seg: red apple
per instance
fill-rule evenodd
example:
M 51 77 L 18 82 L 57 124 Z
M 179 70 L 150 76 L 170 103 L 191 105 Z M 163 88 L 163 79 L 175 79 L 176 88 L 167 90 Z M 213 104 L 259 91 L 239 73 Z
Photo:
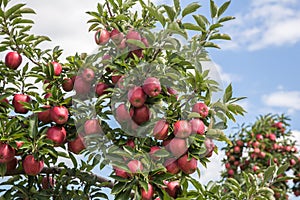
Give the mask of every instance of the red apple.
M 84 81 L 89 82 L 93 81 L 93 80 L 95 77 L 95 73 L 93 69 L 89 68 L 85 68 L 82 73 L 81 76 L 82 77 Z
M 255 154 L 259 154 L 260 153 L 260 149 L 258 148 L 254 148 L 254 152 Z
M 162 144 L 168 152 L 169 151 L 170 151 L 169 145 L 171 141 L 171 139 L 167 139 L 169 140 L 164 140 L 162 143 Z
M 263 135 L 261 134 L 256 134 L 256 138 L 258 141 L 263 140 Z
M 226 163 L 225 166 L 226 169 L 230 169 L 231 166 L 230 163 Z
M 148 121 L 149 121 L 150 117 L 150 112 L 149 108 L 145 105 L 141 106 L 143 107 L 134 108 L 134 112 L 132 117 L 133 121 L 137 123 L 139 125 L 140 125 Z
M 53 177 L 49 176 L 50 177 L 44 176 L 42 180 L 42 188 L 44 189 L 48 189 L 53 188 L 55 184 L 55 179 L 54 181 Z
M 74 88 L 77 94 L 81 95 L 85 95 L 89 93 L 91 89 L 91 84 L 90 82 L 86 82 L 81 76 L 77 76 L 75 81 L 74 84 Z
M 192 119 L 190 122 L 192 130 L 193 135 L 194 133 L 197 134 L 204 135 L 205 131 L 205 126 L 202 120 L 198 119 Z
M 260 143 L 257 141 L 256 141 L 252 143 L 252 145 L 255 149 L 255 147 L 259 147 Z
M 264 158 L 266 157 L 266 153 L 261 151 L 258 155 L 259 157 L 263 159 Z
M 260 169 L 258 166 L 254 165 L 252 168 L 253 171 L 256 172 Z
M 22 62 L 22 56 L 17 52 L 10 52 L 6 54 L 5 59 L 5 65 L 9 68 L 15 70 L 19 67 Z
M 161 148 L 157 146 L 152 146 L 150 149 L 150 150 L 149 154 L 152 159 L 154 160 L 158 160 L 161 158 L 154 155 L 155 153 L 156 152 L 160 150 L 161 150 Z
M 131 30 L 127 33 L 126 38 L 128 40 L 136 40 L 141 41 L 141 36 L 137 31 Z M 132 49 L 137 49 L 138 47 L 132 44 L 128 44 L 128 46 Z
M 10 145 L 0 142 L 0 163 L 6 163 L 14 159 L 15 155 L 15 151 Z
M 126 39 L 124 39 L 119 43 L 121 44 L 118 44 L 117 48 L 121 50 L 125 49 L 127 46 Z
M 52 95 L 51 93 L 50 93 L 46 93 L 44 97 L 46 99 L 53 96 Z
M 282 129 L 283 127 L 283 123 L 281 122 L 277 122 L 275 123 L 271 126 L 278 128 L 278 129 Z
M 39 120 L 44 123 L 50 123 L 52 121 L 50 115 L 50 110 L 51 106 L 50 105 L 46 105 L 42 107 L 45 109 L 45 110 L 41 112 L 38 113 L 38 120 Z
M 185 155 L 184 155 L 178 159 L 178 165 L 179 167 L 183 172 L 187 174 L 191 174 L 195 172 L 197 168 L 197 161 L 193 156 L 189 161 L 187 153 L 186 155 L 185 153 Z
M 44 166 L 44 162 L 43 160 L 39 160 L 41 161 L 35 159 L 33 155 L 27 155 L 23 161 L 22 163 L 23 167 L 24 170 L 27 175 L 35 176 L 35 175 L 39 174 L 42 170 Z
M 113 167 L 116 177 L 117 176 L 124 178 L 128 178 L 129 177 L 127 172 L 124 170 L 117 167 Z
M 122 41 L 124 37 L 123 33 L 120 33 L 119 30 L 115 29 L 113 29 L 110 34 L 110 37 L 113 41 L 114 42 L 117 44 L 121 43 L 121 41 Z
M 63 106 L 55 106 L 50 110 L 50 114 L 51 120 L 57 124 L 61 124 L 60 125 L 64 124 L 68 121 L 69 113 L 67 108 Z
M 54 61 L 52 62 L 51 63 L 54 69 L 54 74 L 55 76 L 59 76 L 60 75 L 62 71 L 62 67 L 60 63 Z
M 244 142 L 241 140 L 237 140 L 236 143 L 239 147 L 243 147 L 244 146 Z
M 138 57 L 139 58 L 143 58 L 144 57 L 143 52 L 143 50 L 141 49 L 138 49 L 131 51 L 128 56 L 128 57 L 133 58 L 134 58 L 134 56 Z
M 6 170 L 9 171 L 15 170 L 17 166 L 18 162 L 19 161 L 15 158 L 12 159 L 12 160 L 6 163 Z
M 66 138 L 66 131 L 64 127 L 53 126 L 53 127 L 48 128 L 46 135 L 47 135 L 47 138 L 53 141 L 55 146 L 59 146 L 63 144 L 65 142 Z
M 170 95 L 174 95 L 177 96 L 178 95 L 178 91 L 175 90 L 175 89 L 168 87 L 167 90 Z
M 121 75 L 113 75 L 111 78 L 113 83 L 115 84 L 119 82 L 118 81 L 122 78 L 120 77 L 124 77 Z
M 85 147 L 84 139 L 79 133 L 78 135 L 75 139 L 68 142 L 68 149 L 71 153 L 72 152 L 76 154 L 78 154 L 87 147 Z
M 233 169 L 229 169 L 228 172 L 227 172 L 230 177 L 232 177 L 235 173 Z
M 107 44 L 110 39 L 110 35 L 109 31 L 108 31 L 104 29 L 99 29 L 95 34 L 95 40 L 96 44 L 100 45 L 104 45 Z
M 171 158 L 167 159 L 164 163 L 165 168 L 166 167 L 168 173 L 176 175 L 174 174 L 177 174 L 180 170 L 180 169 L 178 165 L 177 159 L 173 158 Z
M 168 147 L 170 151 L 174 156 L 178 158 L 179 157 L 186 153 L 188 149 L 187 144 L 185 139 L 177 138 L 173 138 L 175 139 L 172 139 L 168 145 Z
M 84 129 L 86 134 L 88 135 L 95 134 L 99 134 L 103 133 L 103 131 L 98 120 L 96 119 L 89 119 L 91 120 L 87 120 L 84 125 Z
M 126 142 L 126 146 L 128 146 L 134 149 L 135 147 L 135 145 L 134 140 L 131 139 Z
M 161 91 L 161 87 L 160 82 L 157 78 L 154 77 L 150 77 L 148 78 L 143 82 L 143 86 L 142 87 L 144 92 L 150 97 L 154 97 L 159 95 Z
M 238 154 L 242 151 L 241 150 L 239 146 L 235 146 L 234 148 L 234 152 L 237 154 Z
M 17 113 L 26 114 L 28 111 L 28 109 L 24 108 L 24 105 L 23 107 L 22 102 L 27 103 L 28 103 L 32 100 L 31 99 L 28 95 L 22 94 L 15 94 L 13 98 L 12 104 L 14 107 L 14 111 Z
M 104 91 L 108 88 L 109 88 L 107 84 L 103 82 L 99 82 L 96 86 L 95 89 L 95 93 L 96 93 L 98 97 L 102 95 L 107 93 L 107 91 Z
M 145 47 L 149 47 L 149 43 L 147 39 L 148 38 L 141 38 L 141 41 L 144 43 Z
M 154 189 L 152 185 L 148 183 L 148 190 L 145 190 L 143 187 L 141 190 L 141 194 L 142 200 L 152 200 L 152 198 L 154 194 Z
M 120 104 L 116 109 L 116 117 L 115 115 L 116 120 L 120 123 L 123 123 L 129 121 L 133 115 L 133 109 L 130 109 L 130 111 L 126 108 L 125 104 Z
M 181 138 L 185 138 L 189 137 L 192 132 L 192 128 L 190 123 L 188 121 L 184 120 L 180 120 L 176 122 L 175 121 L 174 128 L 174 133 L 175 137 Z
M 291 166 L 294 166 L 297 162 L 296 163 L 295 159 L 290 159 L 290 161 L 289 161 Z
M 133 160 L 129 161 L 127 165 L 132 174 L 136 174 L 135 173 L 143 171 L 143 167 L 142 163 L 138 160 Z
M 207 105 L 201 102 L 200 102 L 198 103 L 197 103 L 193 106 L 192 111 L 198 113 L 199 113 L 202 118 L 206 118 L 208 116 L 209 110 L 207 106 L 205 106 Z
M 144 104 L 146 100 L 146 95 L 143 90 L 142 87 L 134 86 L 136 87 L 134 87 L 128 91 L 128 99 L 129 101 L 133 106 L 139 108 L 137 107 L 142 107 Z
M 166 191 L 171 197 L 176 198 L 177 198 L 178 192 L 179 194 L 180 186 L 180 185 L 178 181 L 170 181 L 172 182 L 168 182 L 167 186 Z
M 164 119 L 160 119 L 162 120 L 157 121 L 154 127 L 153 131 L 153 135 L 156 139 L 161 140 L 163 140 L 167 138 L 168 134 L 168 130 L 169 126 L 168 122 Z
M 65 78 L 63 81 L 62 87 L 64 91 L 68 92 L 73 90 L 74 83 L 73 82 L 71 78 Z
M 205 147 L 206 149 L 205 156 L 207 157 L 211 157 L 214 150 L 215 146 L 212 139 L 208 138 L 206 138 L 204 142 Z

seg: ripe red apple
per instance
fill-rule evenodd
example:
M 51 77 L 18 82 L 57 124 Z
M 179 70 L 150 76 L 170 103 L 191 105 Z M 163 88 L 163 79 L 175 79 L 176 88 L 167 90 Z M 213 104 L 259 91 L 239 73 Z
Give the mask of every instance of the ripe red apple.
M 164 140 L 162 143 L 163 147 L 168 151 L 170 151 L 169 145 L 171 141 L 171 139 L 167 139 L 169 140 Z
M 95 73 L 93 69 L 89 68 L 85 68 L 82 73 L 81 76 L 82 77 L 84 81 L 89 82 L 93 81 L 93 80 L 95 77 Z
M 120 44 L 124 37 L 124 34 L 119 31 L 120 30 L 114 29 L 113 29 L 110 34 L 110 37 L 113 41 L 114 42 L 117 44 Z
M 53 177 L 49 176 L 50 177 L 44 176 L 42 180 L 42 188 L 45 189 L 49 189 L 54 187 L 55 183 L 55 181 Z
M 117 48 L 121 50 L 125 49 L 127 46 L 126 39 L 124 39 L 119 43 L 121 44 L 118 44 Z
M 263 135 L 261 134 L 256 134 L 256 138 L 258 141 L 263 140 Z
M 207 105 L 201 102 L 197 103 L 193 106 L 192 111 L 198 113 L 199 113 L 202 118 L 206 118 L 207 117 L 209 113 L 209 109 L 208 109 Z
M 161 87 L 160 82 L 157 78 L 154 77 L 150 77 L 148 78 L 143 82 L 143 86 L 142 87 L 144 92 L 150 97 L 154 97 L 159 95 L 161 91 Z
M 141 40 L 145 46 L 145 47 L 149 47 L 149 43 L 147 39 L 148 38 L 141 38 Z
M 48 128 L 46 135 L 47 135 L 47 138 L 53 141 L 55 146 L 59 146 L 63 144 L 65 142 L 66 138 L 66 131 L 64 127 L 53 126 L 53 127 Z
M 178 165 L 177 159 L 173 158 L 169 158 L 164 162 L 164 166 L 166 167 L 168 173 L 172 174 L 176 175 L 175 174 L 179 173 L 180 169 Z
M 167 90 L 170 95 L 174 95 L 177 96 L 178 95 L 178 91 L 175 90 L 175 89 L 168 87 Z
M 6 163 L 6 170 L 9 171 L 15 170 L 17 166 L 18 160 L 15 158 L 12 159 L 12 160 Z
M 44 97 L 46 99 L 53 96 L 52 95 L 51 93 L 50 93 L 46 93 Z
M 86 134 L 88 135 L 95 134 L 99 134 L 103 133 L 103 131 L 98 120 L 99 119 L 89 119 L 91 120 L 87 120 L 84 125 L 84 129 Z
M 167 145 L 170 151 L 174 156 L 178 158 L 179 157 L 186 153 L 188 149 L 187 144 L 185 139 L 177 138 L 173 138 L 168 145 Z
M 166 191 L 171 197 L 176 198 L 177 198 L 178 192 L 179 194 L 180 186 L 180 185 L 178 181 L 170 181 L 172 182 L 168 182 L 167 186 Z
M 116 119 L 119 123 L 123 123 L 129 121 L 133 115 L 134 110 L 132 109 L 128 110 L 125 105 L 126 104 L 120 104 L 116 109 Z
M 112 81 L 114 84 L 118 83 L 118 81 L 122 78 L 120 77 L 124 77 L 121 75 L 112 75 L 112 78 L 111 76 Z
M 162 149 L 158 146 L 152 146 L 150 149 L 150 150 L 149 154 L 152 159 L 154 160 L 158 160 L 161 158 L 154 155 L 155 153 L 156 152 Z
M 255 154 L 259 154 L 260 153 L 260 149 L 258 148 L 254 148 L 254 152 Z
M 230 169 L 231 166 L 230 163 L 226 163 L 225 166 L 226 169 Z
M 148 184 L 148 190 L 145 190 L 143 187 L 141 190 L 141 194 L 142 200 L 152 200 L 152 198 L 154 194 L 154 190 L 153 186 L 149 183 Z
M 0 103 L 7 104 L 9 104 L 9 100 L 6 98 L 5 98 L 1 100 Z
M 277 122 L 275 123 L 271 126 L 278 128 L 278 129 L 282 129 L 283 127 L 283 123 L 281 122 Z
M 169 125 L 165 119 L 160 119 L 162 120 L 157 121 L 154 127 L 153 131 L 153 135 L 156 139 L 161 140 L 162 140 L 166 139 L 168 135 L 168 131 Z
M 204 135 L 205 131 L 205 126 L 202 120 L 198 119 L 192 119 L 190 122 L 192 130 L 192 134 L 197 134 Z
M 23 161 L 22 163 L 23 167 L 24 170 L 27 175 L 35 176 L 35 175 L 39 174 L 42 170 L 44 166 L 44 162 L 43 160 L 39 160 L 41 161 L 35 159 L 33 155 L 27 155 Z
M 256 141 L 252 143 L 252 145 L 255 149 L 255 147 L 259 147 L 260 143 L 257 141 Z
M 141 41 L 141 36 L 137 31 L 131 30 L 127 33 L 126 38 L 128 40 L 136 40 Z M 128 44 L 128 45 L 130 48 L 131 49 L 136 49 L 139 47 L 136 47 L 136 46 L 132 44 Z
M 139 172 L 143 171 L 143 167 L 142 163 L 138 160 L 132 160 L 130 161 L 129 161 L 127 165 L 132 174 L 137 174 L 135 173 Z
M 139 125 L 140 125 L 148 121 L 149 121 L 150 117 L 150 112 L 149 108 L 145 105 L 142 105 L 144 106 L 138 108 L 134 108 L 134 112 L 132 117 L 133 121 L 137 123 Z
M 114 166 L 113 168 L 116 176 L 118 176 L 124 178 L 128 178 L 129 177 L 127 172 L 124 170 Z
M 28 103 L 32 100 L 31 99 L 28 95 L 22 94 L 15 94 L 13 98 L 12 104 L 14 108 L 14 110 L 16 113 L 25 114 L 28 112 L 28 109 L 24 108 L 24 105 L 23 107 L 22 102 Z
M 50 110 L 50 114 L 51 120 L 57 124 L 61 124 L 60 125 L 64 124 L 68 121 L 69 113 L 67 108 L 63 106 L 55 106 Z
M 258 155 L 259 157 L 263 159 L 264 158 L 266 157 L 266 153 L 261 151 Z
M 0 145 L 0 163 L 6 163 L 14 159 L 15 155 L 15 150 L 9 145 L 1 142 Z
M 138 57 L 139 58 L 143 58 L 144 57 L 143 52 L 143 50 L 141 49 L 138 49 L 131 51 L 128 56 L 128 57 L 133 58 L 134 58 L 134 56 Z
M 243 147 L 244 146 L 244 142 L 241 140 L 237 140 L 236 143 L 239 147 Z
M 78 135 L 75 139 L 68 142 L 68 150 L 76 154 L 78 154 L 87 147 L 85 147 L 84 139 L 79 133 Z
M 290 161 L 289 161 L 291 166 L 294 166 L 297 162 L 296 163 L 295 159 L 290 159 Z
M 135 145 L 134 140 L 131 139 L 126 142 L 126 146 L 128 146 L 134 149 L 135 147 Z
M 95 93 L 96 93 L 98 97 L 102 95 L 107 93 L 107 91 L 104 91 L 108 88 L 109 88 L 107 84 L 103 82 L 99 82 L 96 86 L 95 89 Z
M 19 67 L 22 62 L 22 56 L 17 52 L 10 52 L 6 54 L 5 59 L 5 65 L 9 68 L 15 70 Z
M 74 83 L 74 88 L 77 94 L 81 95 L 85 95 L 89 93 L 91 89 L 91 84 L 90 82 L 86 82 L 81 76 L 77 76 Z
M 188 157 L 188 154 L 186 154 L 184 155 L 178 159 L 178 165 L 181 170 L 185 173 L 187 174 L 191 174 L 195 172 L 197 168 L 197 161 L 193 156 L 189 161 Z
M 54 61 L 52 62 L 51 63 L 54 69 L 54 74 L 55 76 L 59 76 L 60 75 L 62 71 L 62 67 L 60 63 Z
M 234 148 L 234 152 L 237 154 L 238 154 L 242 151 L 241 150 L 239 146 L 235 146 Z
M 252 168 L 253 171 L 256 172 L 260 169 L 258 166 L 254 165 Z
M 38 120 L 39 120 L 44 123 L 50 123 L 52 121 L 50 115 L 50 110 L 51 106 L 50 105 L 46 105 L 42 107 L 45 109 L 45 110 L 41 112 L 38 113 Z
M 228 172 L 227 172 L 230 177 L 232 177 L 235 173 L 233 169 L 229 169 Z
M 71 78 L 65 78 L 63 81 L 62 87 L 64 91 L 68 92 L 73 90 L 74 83 L 73 82 Z
M 205 156 L 207 157 L 211 157 L 215 147 L 215 145 L 212 139 L 208 138 L 206 138 L 204 142 L 204 143 L 206 149 Z
M 174 133 L 175 137 L 181 138 L 185 138 L 189 137 L 192 132 L 192 128 L 190 123 L 188 121 L 184 120 L 180 120 L 176 122 L 175 121 L 174 128 Z
M 146 95 L 143 90 L 142 87 L 134 86 L 136 87 L 134 87 L 128 91 L 128 99 L 129 101 L 133 106 L 139 108 L 137 107 L 142 107 L 144 104 L 146 100 Z
M 110 39 L 110 35 L 109 31 L 108 31 L 104 29 L 99 29 L 95 34 L 95 40 L 96 44 L 100 45 L 104 45 L 107 44 Z

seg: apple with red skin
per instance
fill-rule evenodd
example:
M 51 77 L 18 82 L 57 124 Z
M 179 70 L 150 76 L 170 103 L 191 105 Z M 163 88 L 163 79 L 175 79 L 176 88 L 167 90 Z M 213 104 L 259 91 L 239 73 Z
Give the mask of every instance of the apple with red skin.
M 116 109 L 116 115 L 115 117 L 118 122 L 121 123 L 127 122 L 133 115 L 134 110 L 132 109 L 128 110 L 125 105 L 126 104 L 120 104 Z
M 104 91 L 108 88 L 110 87 L 105 83 L 103 82 L 99 82 L 95 87 L 95 93 L 96 93 L 98 97 L 102 95 L 107 93 L 107 91 Z
M 281 122 L 277 122 L 275 123 L 271 126 L 278 128 L 278 129 L 282 129 L 283 127 L 283 123 Z
M 9 104 L 9 102 L 7 98 L 5 98 L 1 100 L 0 103 Z
M 237 140 L 236 143 L 239 147 L 243 147 L 244 146 L 244 142 L 241 140 Z
M 84 81 L 88 82 L 92 82 L 95 77 L 95 73 L 93 69 L 89 68 L 85 68 L 82 72 L 81 77 L 82 77 Z
M 120 30 L 114 29 L 113 29 L 110 34 L 110 37 L 113 41 L 114 42 L 117 44 L 121 43 L 121 42 L 124 38 L 124 34 L 119 31 Z
M 125 76 L 119 75 L 112 75 L 111 79 L 113 83 L 113 84 L 117 84 L 119 80 L 123 77 Z
M 149 43 L 147 39 L 148 38 L 141 38 L 141 40 L 145 46 L 145 47 L 149 47 Z
M 129 169 L 132 174 L 137 174 L 135 173 L 139 172 L 143 171 L 143 167 L 142 163 L 138 160 L 133 160 L 129 161 L 127 165 Z
M 171 141 L 171 139 L 167 139 L 169 140 L 164 140 L 162 143 L 162 144 L 168 152 L 169 151 L 170 151 L 169 145 Z
M 211 157 L 215 147 L 215 144 L 214 144 L 212 139 L 208 138 L 206 138 L 204 142 L 205 148 L 206 148 L 205 157 Z
M 67 108 L 63 106 L 55 106 L 51 108 L 50 113 L 51 120 L 57 124 L 61 125 L 66 123 L 68 121 L 69 113 Z
M 132 51 L 131 51 L 128 56 L 128 57 L 133 58 L 134 58 L 134 56 L 138 57 L 139 58 L 143 58 L 144 57 L 143 52 L 143 50 L 141 49 L 136 49 Z
M 117 176 L 124 178 L 128 178 L 129 177 L 128 173 L 124 170 L 117 167 L 113 167 L 116 177 Z
M 60 75 L 62 71 L 62 67 L 60 63 L 54 61 L 52 62 L 51 63 L 54 69 L 54 74 L 55 76 L 59 76 Z
M 175 158 L 169 158 L 164 162 L 164 166 L 166 167 L 168 173 L 172 174 L 176 175 L 175 174 L 179 173 L 180 169 L 178 165 L 177 159 Z
M 64 91 L 68 92 L 73 90 L 74 84 L 71 78 L 65 78 L 63 81 L 62 87 Z
M 126 146 L 128 146 L 134 149 L 135 147 L 135 145 L 134 140 L 131 139 L 126 142 Z
M 152 200 L 152 198 L 154 194 L 154 190 L 153 186 L 149 183 L 148 184 L 148 190 L 145 190 L 143 187 L 141 190 L 141 194 L 142 200 Z
M 86 82 L 81 76 L 77 76 L 74 83 L 74 88 L 77 94 L 80 95 L 85 95 L 89 93 L 91 89 L 91 84 L 90 82 Z
M 253 171 L 256 172 L 260 169 L 258 166 L 254 165 L 252 168 Z
M 257 141 L 256 141 L 252 143 L 252 145 L 255 149 L 255 147 L 259 147 L 260 143 Z
M 19 161 L 15 158 L 12 159 L 12 160 L 6 163 L 6 171 L 11 171 L 16 169 L 18 162 Z
M 117 46 L 118 49 L 123 50 L 127 47 L 126 39 L 123 39 Z
M 254 148 L 254 152 L 255 154 L 259 154 L 261 152 L 259 148 Z
M 138 108 L 134 108 L 134 112 L 132 117 L 133 121 L 139 125 L 140 125 L 148 121 L 149 121 L 150 117 L 150 112 L 149 108 L 145 105 L 142 105 L 144 106 Z
M 15 150 L 9 145 L 5 143 L 0 143 L 0 163 L 6 163 L 14 159 L 15 155 Z
M 290 161 L 290 166 L 292 166 L 296 165 L 297 161 L 296 163 L 295 159 L 290 159 L 289 163 Z
M 154 160 L 158 160 L 161 158 L 154 155 L 155 153 L 156 152 L 162 149 L 158 146 L 152 146 L 150 149 L 150 150 L 149 154 L 152 159 Z
M 165 190 L 166 190 L 166 191 L 171 197 L 176 198 L 177 198 L 177 196 L 180 190 L 180 185 L 178 181 L 170 181 L 172 182 L 168 182 L 167 187 Z
M 78 154 L 87 147 L 85 147 L 84 138 L 79 134 L 75 139 L 68 142 L 68 149 L 71 153 L 72 152 L 76 154 Z
M 143 90 L 142 87 L 134 86 L 136 87 L 131 88 L 128 92 L 128 99 L 131 104 L 135 107 L 138 108 L 143 106 L 146 100 L 146 95 Z
M 51 93 L 46 93 L 44 96 L 45 99 L 47 99 L 53 96 L 52 95 Z
M 142 38 L 141 37 L 140 33 L 136 32 L 138 31 L 131 30 L 129 31 L 128 32 L 126 36 L 126 39 L 129 40 L 136 40 L 141 41 Z M 132 49 L 136 49 L 139 47 L 134 46 L 136 45 L 130 44 L 128 43 L 129 48 Z
M 104 29 L 99 29 L 95 34 L 95 40 L 96 44 L 100 45 L 104 45 L 108 43 L 110 39 L 110 35 L 109 31 L 108 31 Z
M 208 116 L 209 112 L 209 110 L 206 104 L 201 102 L 199 102 L 195 104 L 194 105 L 192 109 L 193 112 L 199 113 L 202 118 L 206 118 Z
M 234 148 L 234 152 L 237 154 L 239 154 L 241 152 L 241 148 L 239 146 L 235 146 Z
M 87 120 L 84 125 L 84 129 L 86 134 L 88 135 L 95 134 L 103 133 L 103 131 L 98 120 L 99 119 L 89 119 L 91 120 Z
M 192 130 L 192 134 L 197 134 L 204 135 L 205 131 L 205 126 L 202 120 L 198 119 L 192 119 L 190 122 Z
M 167 145 L 170 151 L 174 156 L 178 158 L 179 157 L 186 153 L 188 149 L 187 144 L 185 139 L 177 138 L 173 138 L 168 145 Z
M 227 173 L 228 173 L 229 177 L 232 177 L 235 173 L 233 169 L 229 169 Z
M 54 126 L 49 128 L 48 129 L 46 133 L 47 137 L 47 138 L 53 141 L 55 146 L 59 146 L 63 144 L 65 142 L 67 133 L 66 132 L 65 128 L 63 127 Z
M 163 140 L 167 138 L 168 134 L 168 130 L 169 126 L 168 122 L 164 119 L 160 119 L 162 120 L 157 121 L 154 127 L 153 131 L 153 135 L 156 139 L 161 140 Z
M 178 95 L 178 91 L 172 88 L 168 87 L 167 90 L 167 92 L 171 95 L 173 95 L 177 96 Z
M 54 181 L 53 177 L 49 176 L 48 178 L 48 176 L 44 176 L 42 180 L 42 188 L 44 189 L 48 189 L 53 188 L 55 184 L 55 179 Z
M 193 156 L 190 160 L 188 157 L 188 154 L 186 154 L 184 155 L 178 159 L 178 165 L 181 170 L 186 174 L 191 174 L 195 172 L 197 168 L 197 161 Z
M 24 108 L 24 106 L 20 103 L 25 102 L 23 103 L 28 103 L 32 100 L 31 99 L 28 95 L 24 94 L 15 94 L 13 98 L 12 104 L 14 108 L 14 110 L 16 113 L 25 114 L 28 112 L 28 109 Z
M 15 70 L 21 65 L 22 61 L 22 57 L 18 52 L 12 51 L 14 52 L 10 52 L 6 54 L 5 59 L 5 65 L 9 68 Z
M 50 115 L 50 111 L 51 107 L 50 105 L 46 105 L 42 107 L 45 109 L 45 110 L 41 112 L 38 113 L 38 120 L 39 120 L 44 123 L 50 123 L 52 121 Z
M 266 157 L 266 153 L 261 151 L 258 155 L 259 157 L 263 159 L 264 158 Z
M 143 82 L 143 86 L 142 87 L 144 92 L 150 97 L 155 97 L 159 95 L 161 91 L 161 86 L 160 82 L 157 78 L 153 77 L 149 77 Z
M 22 163 L 24 171 L 28 175 L 34 176 L 39 174 L 42 170 L 44 166 L 44 161 L 42 160 L 36 160 L 33 155 L 27 155 L 24 159 Z
M 230 163 L 226 163 L 225 166 L 226 169 L 230 169 L 231 166 Z
M 192 128 L 190 123 L 188 121 L 184 120 L 179 120 L 174 123 L 174 133 L 175 137 L 181 138 L 185 138 L 189 137 L 192 132 Z
M 261 134 L 256 134 L 256 138 L 258 141 L 263 140 L 263 135 Z

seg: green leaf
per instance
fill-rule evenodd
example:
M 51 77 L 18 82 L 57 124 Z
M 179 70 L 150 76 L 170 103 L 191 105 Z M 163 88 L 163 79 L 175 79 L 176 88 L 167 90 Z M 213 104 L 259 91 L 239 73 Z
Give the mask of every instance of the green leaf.
M 182 18 L 189 14 L 194 12 L 199 8 L 202 6 L 196 2 L 194 2 L 186 6 L 182 12 Z
M 228 1 L 226 2 L 219 8 L 217 16 L 220 17 L 227 9 L 231 2 L 232 1 Z
M 210 6 L 211 18 L 215 18 L 217 14 L 218 9 L 217 6 L 213 0 L 210 0 Z
M 233 95 L 232 90 L 232 84 L 229 84 L 225 91 L 224 95 L 223 96 L 223 103 L 227 103 L 232 97 L 232 93 Z
M 34 139 L 36 139 L 38 134 L 38 120 L 37 115 L 33 115 L 33 116 L 29 121 L 29 129 L 28 129 L 30 137 Z
M 209 24 L 209 23 L 206 17 L 202 15 L 193 15 L 193 17 L 199 26 L 204 30 L 203 32 L 205 32 L 206 28 L 206 25 Z
M 164 27 L 166 23 L 166 20 L 162 13 L 152 7 L 147 7 L 150 14 L 158 20 L 162 25 Z
M 277 175 L 284 174 L 282 173 L 286 172 L 290 165 L 291 164 L 287 163 L 279 167 L 277 171 Z
M 7 170 L 6 166 L 6 163 L 0 163 L 0 175 L 3 176 L 6 174 L 6 168 Z
M 20 13 L 25 13 L 32 14 L 36 14 L 34 10 L 30 8 L 22 8 L 20 11 Z
M 180 1 L 181 0 L 175 0 L 173 1 L 174 3 L 175 9 L 178 14 L 181 10 Z
M 218 23 L 220 23 L 228 21 L 235 19 L 235 17 L 231 16 L 227 16 L 225 17 L 224 17 L 218 20 Z
M 204 47 L 208 47 L 220 49 L 220 48 L 217 44 L 210 42 L 206 42 L 204 45 Z
M 172 32 L 173 34 L 177 34 L 182 36 L 186 39 L 188 39 L 188 37 L 186 31 L 180 28 L 177 22 L 173 22 L 169 24 L 168 27 L 168 31 Z
M 167 13 L 167 14 L 171 21 L 174 21 L 176 13 L 172 7 L 165 5 L 162 6 L 165 8 L 165 9 Z
M 185 29 L 199 31 L 205 32 L 203 31 L 206 31 L 199 26 L 195 25 L 191 23 L 184 23 L 183 26 Z
M 218 34 L 214 34 L 210 36 L 209 40 L 221 39 L 224 40 L 231 40 L 231 38 L 228 34 L 224 34 L 216 33 Z
M 273 177 L 276 170 L 276 166 L 274 165 L 269 167 L 268 167 L 264 173 L 264 179 L 263 183 L 267 182 L 269 180 Z
M 24 4 L 18 4 L 16 5 L 15 5 L 9 9 L 5 12 L 5 16 L 6 18 L 10 16 L 17 11 L 21 11 L 19 10 L 24 6 L 26 5 Z

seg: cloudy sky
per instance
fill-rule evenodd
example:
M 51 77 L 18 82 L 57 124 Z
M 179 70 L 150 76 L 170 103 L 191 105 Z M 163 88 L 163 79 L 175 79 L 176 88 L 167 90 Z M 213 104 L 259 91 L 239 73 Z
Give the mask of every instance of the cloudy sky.
M 210 50 L 210 55 L 216 64 L 216 68 L 221 72 L 221 77 L 225 84 L 232 81 L 235 95 L 248 97 L 242 104 L 248 111 L 247 116 L 238 118 L 238 123 L 254 121 L 257 116 L 261 114 L 271 113 L 287 113 L 292 119 L 291 123 L 296 138 L 300 141 L 300 69 L 299 65 L 300 61 L 300 0 L 233 0 L 227 14 L 235 16 L 237 19 L 231 22 L 228 22 L 222 30 L 232 36 L 232 41 L 221 43 L 222 50 Z M 98 1 L 94 0 L 55 0 L 49 1 L 32 0 L 28 1 L 23 1 L 36 10 L 37 14 L 34 18 L 36 23 L 33 31 L 38 34 L 47 35 L 54 41 L 50 45 L 60 45 L 65 51 L 64 55 L 74 54 L 76 52 L 91 52 L 96 48 L 93 38 L 93 33 L 87 33 L 88 26 L 86 22 L 90 17 L 84 13 L 87 11 L 95 10 Z M 220 156 L 215 156 L 209 168 L 218 171 L 220 169 L 219 164 Z M 203 172 L 202 180 L 205 181 L 215 177 L 216 174 L 214 170 L 210 170 L 210 172 Z M 208 14 L 207 0 L 201 0 L 198 2 L 204 6 L 199 11 Z M 172 0 L 159 1 L 171 4 Z M 224 0 L 216 0 L 217 4 L 221 4 Z M 183 5 L 191 1 L 181 1 Z

